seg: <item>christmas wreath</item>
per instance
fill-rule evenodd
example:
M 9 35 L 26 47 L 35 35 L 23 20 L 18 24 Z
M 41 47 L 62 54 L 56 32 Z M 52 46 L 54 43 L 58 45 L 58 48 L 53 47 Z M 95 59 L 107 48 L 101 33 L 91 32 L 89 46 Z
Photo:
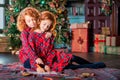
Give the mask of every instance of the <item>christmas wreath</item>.
M 112 12 L 112 0 L 100 0 L 102 6 L 101 7 L 101 12 L 105 14 L 106 16 L 110 16 L 110 15 Z

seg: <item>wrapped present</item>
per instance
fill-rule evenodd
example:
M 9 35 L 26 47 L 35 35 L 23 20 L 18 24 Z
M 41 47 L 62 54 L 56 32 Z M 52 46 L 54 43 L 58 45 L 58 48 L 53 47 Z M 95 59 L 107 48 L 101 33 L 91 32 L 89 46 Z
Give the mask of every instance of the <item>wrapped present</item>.
M 10 51 L 6 48 L 8 48 L 8 43 L 9 45 L 8 40 L 8 38 L 6 37 L 0 37 L 0 52 L 8 52 Z
M 113 46 L 106 46 L 106 53 L 109 54 L 117 54 L 118 52 L 117 51 L 117 47 Z
M 118 47 L 117 48 L 117 54 L 120 55 L 120 46 Z
M 72 45 L 71 43 L 72 47 L 71 45 L 72 50 L 71 48 L 72 52 L 88 52 L 88 28 L 74 28 L 76 29 L 72 29 Z
M 95 34 L 94 37 L 94 52 L 99 52 L 104 53 L 105 49 L 104 45 L 105 47 L 105 35 L 101 34 Z
M 102 27 L 102 34 L 106 35 L 110 35 L 110 28 L 108 27 Z
M 106 52 L 107 54 L 111 54 L 120 55 L 120 46 L 106 46 Z
M 0 37 L 0 43 L 4 43 L 8 42 L 8 38 L 6 37 Z
M 9 52 L 8 48 L 7 50 L 8 46 L 8 43 L 0 43 L 0 52 Z
M 105 53 L 106 53 L 106 46 L 100 46 L 98 47 L 94 47 L 94 52 Z
M 89 22 L 85 22 L 87 23 L 79 23 L 81 24 L 77 23 L 71 24 L 70 28 L 72 29 L 81 28 L 88 28 L 88 26 Z
M 120 36 L 106 36 L 106 46 L 120 46 Z

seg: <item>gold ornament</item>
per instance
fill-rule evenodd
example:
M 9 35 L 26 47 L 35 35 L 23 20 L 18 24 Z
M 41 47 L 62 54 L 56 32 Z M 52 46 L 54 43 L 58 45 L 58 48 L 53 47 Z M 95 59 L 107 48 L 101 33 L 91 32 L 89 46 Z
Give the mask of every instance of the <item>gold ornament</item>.
M 62 10 L 60 9 L 58 9 L 58 13 L 61 14 L 62 12 Z
M 13 48 L 11 46 L 7 49 L 12 50 Z

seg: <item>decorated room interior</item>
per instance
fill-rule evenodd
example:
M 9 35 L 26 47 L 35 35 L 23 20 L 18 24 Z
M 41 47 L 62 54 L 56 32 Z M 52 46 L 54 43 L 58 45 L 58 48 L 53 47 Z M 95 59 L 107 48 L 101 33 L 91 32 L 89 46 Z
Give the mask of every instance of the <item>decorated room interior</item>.
M 120 0 L 0 0 L 0 32 L 0 69 L 2 73 L 0 73 L 0 80 L 7 79 L 19 80 L 23 79 L 27 80 L 31 79 L 32 80 L 36 79 L 39 80 L 120 80 L 120 63 L 119 65 L 120 57 L 120 4 Z M 19 51 L 22 47 L 22 43 L 20 37 L 21 32 L 17 29 L 17 20 L 18 16 L 22 10 L 27 7 L 32 7 L 36 8 L 39 12 L 48 11 L 52 12 L 56 17 L 56 24 L 54 32 L 55 36 L 54 43 L 54 49 L 57 51 L 62 52 L 66 54 L 73 54 L 77 56 L 81 57 L 91 62 L 103 62 L 106 64 L 106 68 L 95 69 L 87 68 L 83 68 L 72 70 L 73 69 L 66 70 L 66 69 L 61 73 L 54 72 L 48 73 L 46 72 L 42 73 L 38 73 L 30 71 L 23 74 L 22 71 L 25 71 L 19 59 Z M 4 74 L 7 77 L 3 77 Z M 6 75 L 9 74 L 9 77 Z

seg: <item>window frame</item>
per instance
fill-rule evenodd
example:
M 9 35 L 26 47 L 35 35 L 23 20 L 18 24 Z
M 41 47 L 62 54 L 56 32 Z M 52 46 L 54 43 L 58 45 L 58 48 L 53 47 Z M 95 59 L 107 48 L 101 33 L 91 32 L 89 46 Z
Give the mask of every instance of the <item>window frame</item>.
M 5 19 L 5 8 L 8 3 L 9 5 L 9 0 L 2 0 L 4 1 L 0 3 L 0 8 L 3 8 L 4 9 L 3 12 L 3 16 L 2 20 L 4 20 L 2 25 L 4 25 L 0 27 L 0 33 L 2 33 L 2 31 L 5 27 L 6 24 L 5 21 L 6 23 Z M 1 13 L 1 15 L 2 15 L 2 14 Z

